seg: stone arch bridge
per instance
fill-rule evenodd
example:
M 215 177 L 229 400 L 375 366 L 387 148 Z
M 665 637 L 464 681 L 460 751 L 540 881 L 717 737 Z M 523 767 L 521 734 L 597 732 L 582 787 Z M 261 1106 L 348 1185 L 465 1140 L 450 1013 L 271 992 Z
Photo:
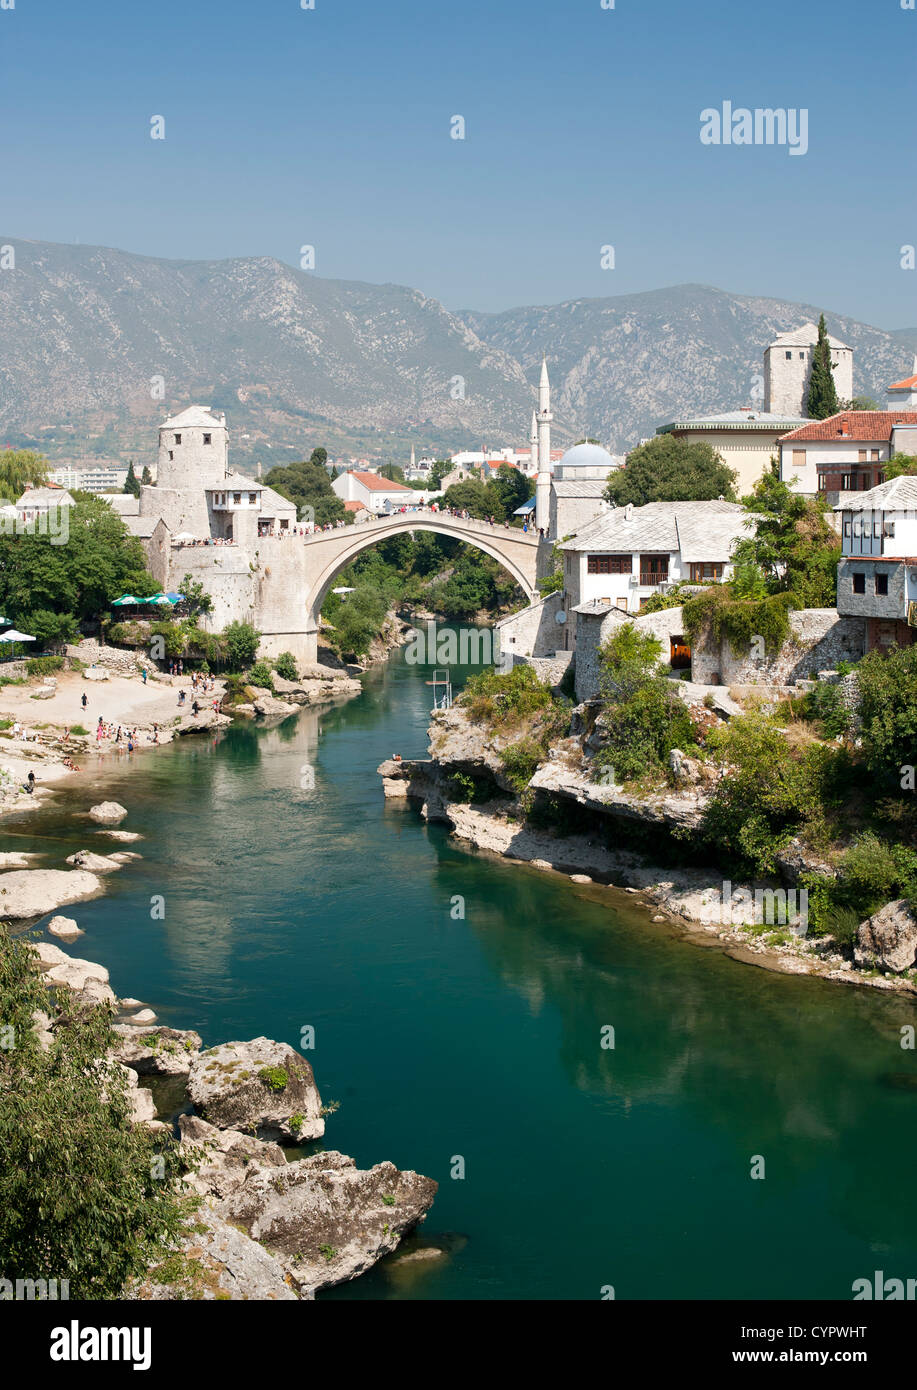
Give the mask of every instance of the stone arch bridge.
M 337 575 L 364 550 L 398 534 L 422 531 L 448 536 L 479 548 L 503 566 L 518 584 L 529 602 L 538 597 L 537 581 L 550 556 L 549 544 L 524 531 L 421 508 L 304 536 L 294 535 L 259 537 L 254 553 L 240 547 L 172 547 L 169 570 L 178 583 L 188 572 L 202 583 L 215 602 L 208 625 L 217 631 L 234 619 L 251 622 L 262 634 L 260 654 L 271 657 L 288 650 L 301 662 L 316 662 L 320 608 Z

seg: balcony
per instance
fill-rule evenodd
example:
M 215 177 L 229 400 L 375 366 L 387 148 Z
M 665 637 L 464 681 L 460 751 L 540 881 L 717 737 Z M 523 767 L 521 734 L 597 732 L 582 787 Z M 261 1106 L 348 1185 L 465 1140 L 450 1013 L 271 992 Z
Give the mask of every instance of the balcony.
M 651 570 L 647 571 L 641 570 L 639 573 L 639 583 L 641 587 L 658 587 L 669 582 L 668 571 L 664 571 Z

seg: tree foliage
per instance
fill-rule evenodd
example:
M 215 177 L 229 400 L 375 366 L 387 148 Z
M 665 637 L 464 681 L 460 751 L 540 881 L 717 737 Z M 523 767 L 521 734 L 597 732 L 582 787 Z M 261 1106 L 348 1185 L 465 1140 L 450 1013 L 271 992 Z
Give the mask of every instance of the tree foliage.
M 611 769 L 618 780 L 627 781 L 646 776 L 657 777 L 666 767 L 671 750 L 677 747 L 683 751 L 695 744 L 694 730 L 687 708 L 659 667 L 661 644 L 658 639 L 628 623 L 621 626 L 600 649 L 600 682 L 606 738 L 595 760 L 598 769 Z
M 310 459 L 272 468 L 264 479 L 265 484 L 296 504 L 298 519 L 302 520 L 306 506 L 313 509 L 315 525 L 320 526 L 339 520 L 352 521 L 352 517 L 345 507 L 343 502 L 334 492 L 325 467 L 327 455 L 323 448 L 315 448 Z
M 12 1046 L 0 1050 L 0 1250 L 7 1279 L 68 1279 L 71 1299 L 113 1299 L 123 1296 L 127 1280 L 144 1274 L 150 1264 L 178 1243 L 192 1205 L 178 1194 L 177 1182 L 185 1167 L 178 1143 L 131 1121 L 129 1095 L 124 1074 L 105 1057 L 115 1041 L 107 1008 L 79 1006 L 65 987 L 49 992 L 42 983 L 35 949 L 0 926 L 0 1018 L 12 1031 Z M 36 1010 L 56 1015 L 50 1043 L 42 1047 L 33 1021 Z
M 127 590 L 145 598 L 158 588 L 147 569 L 140 540 L 130 535 L 122 519 L 102 499 L 80 491 L 68 513 L 69 534 L 64 544 L 54 544 L 54 537 L 36 532 L 0 536 L 0 609 L 18 627 L 31 634 L 38 625 L 49 631 L 56 617 L 62 628 L 69 636 L 77 623 L 106 609 L 111 600 Z
M 627 455 L 625 467 L 610 474 L 605 497 L 620 506 L 630 503 L 638 507 L 654 501 L 713 500 L 721 497 L 727 501 L 736 501 L 737 476 L 708 442 L 690 442 L 670 434 L 661 434 L 634 449 Z
M 832 368 L 830 343 L 823 314 L 821 314 L 818 327 L 818 338 L 813 353 L 812 365 L 808 388 L 806 405 L 807 415 L 813 419 L 824 419 L 838 412 L 839 406 Z
M 35 451 L 7 449 L 0 451 L 0 499 L 14 501 L 19 498 L 29 483 L 37 486 L 47 482 L 49 466 L 47 459 Z

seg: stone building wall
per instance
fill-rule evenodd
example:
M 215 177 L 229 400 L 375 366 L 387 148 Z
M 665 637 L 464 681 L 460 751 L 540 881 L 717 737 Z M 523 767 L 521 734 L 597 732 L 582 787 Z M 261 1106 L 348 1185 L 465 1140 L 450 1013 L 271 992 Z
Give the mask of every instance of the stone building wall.
M 838 616 L 836 609 L 808 609 L 789 613 L 790 637 L 776 654 L 754 655 L 750 652 L 735 652 L 727 637 L 717 643 L 709 636 L 692 645 L 692 680 L 700 684 L 780 686 L 811 678 L 821 670 L 834 669 L 840 661 L 856 662 L 865 653 L 865 625 L 863 619 Z

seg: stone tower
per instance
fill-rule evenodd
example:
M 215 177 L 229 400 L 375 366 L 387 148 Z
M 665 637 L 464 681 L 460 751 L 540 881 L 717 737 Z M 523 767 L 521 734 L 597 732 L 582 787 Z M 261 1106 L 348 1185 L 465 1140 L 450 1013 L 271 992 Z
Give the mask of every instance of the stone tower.
M 535 525 L 547 537 L 550 515 L 551 465 L 551 423 L 553 418 L 550 407 L 550 386 L 545 356 L 543 358 L 539 387 L 538 409 L 536 414 L 538 453 L 536 492 Z
M 814 349 L 818 338 L 818 327 L 811 322 L 781 335 L 765 350 L 764 360 L 765 398 L 763 411 L 790 418 L 807 416 L 806 403 Z M 853 398 L 853 353 L 850 347 L 829 334 L 833 375 L 839 401 Z
M 211 534 L 206 489 L 222 485 L 228 471 L 228 433 L 224 415 L 213 413 L 207 407 L 191 406 L 160 425 L 156 487 L 141 489 L 140 514 L 162 516 L 174 534 L 186 531 L 199 537 Z

